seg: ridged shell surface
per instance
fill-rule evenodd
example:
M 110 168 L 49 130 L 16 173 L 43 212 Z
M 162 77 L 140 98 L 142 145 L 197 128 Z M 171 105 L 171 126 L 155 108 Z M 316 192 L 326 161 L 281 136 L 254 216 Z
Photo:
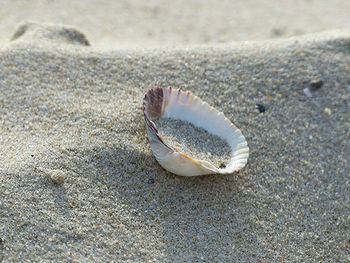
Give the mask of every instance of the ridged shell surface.
M 178 89 L 157 87 L 150 90 L 145 94 L 143 102 L 143 108 L 148 137 L 153 154 L 161 166 L 165 169 L 175 174 L 183 176 L 196 176 L 210 174 L 228 174 L 239 171 L 246 165 L 249 154 L 249 149 L 245 138 L 239 129 L 225 117 L 223 113 L 217 110 L 190 92 L 185 92 Z M 225 168 L 221 169 L 204 160 L 198 160 L 169 146 L 163 139 L 158 131 L 154 121 L 161 118 L 172 118 L 188 122 L 213 134 L 225 140 L 229 145 L 231 149 L 231 159 L 229 163 Z

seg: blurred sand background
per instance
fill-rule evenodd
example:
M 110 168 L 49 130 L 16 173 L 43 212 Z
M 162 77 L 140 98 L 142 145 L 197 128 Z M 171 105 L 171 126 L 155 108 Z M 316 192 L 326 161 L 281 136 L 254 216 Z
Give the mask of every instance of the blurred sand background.
M 190 44 L 215 43 L 234 41 L 259 40 L 285 37 L 329 30 L 349 28 L 350 24 L 349 12 L 350 8 L 350 2 L 342 0 L 329 1 L 325 0 L 267 0 L 259 1 L 249 0 L 245 1 L 187 0 L 166 1 L 154 0 L 149 1 L 133 0 L 108 1 L 104 0 L 98 1 L 91 0 L 87 1 L 46 1 L 42 0 L 24 1 L 1 0 L 0 5 L 0 43 L 6 43 L 13 33 L 18 24 L 28 20 L 49 23 L 72 25 L 78 28 L 85 33 L 94 46 L 111 48 L 120 47 L 133 47 L 182 46 Z
M 74 1 L 0 1 L 0 261 L 9 262 L 41 261 L 156 262 L 350 262 L 350 238 L 350 118 L 350 32 L 350 1 L 275 1 Z M 248 164 L 241 172 L 229 176 L 178 177 L 163 170 L 154 159 L 147 141 L 141 108 L 143 94 L 153 85 L 172 86 L 190 90 L 221 111 L 240 128 L 247 139 L 251 152 Z M 256 108 L 257 103 L 264 105 L 267 111 L 260 113 Z

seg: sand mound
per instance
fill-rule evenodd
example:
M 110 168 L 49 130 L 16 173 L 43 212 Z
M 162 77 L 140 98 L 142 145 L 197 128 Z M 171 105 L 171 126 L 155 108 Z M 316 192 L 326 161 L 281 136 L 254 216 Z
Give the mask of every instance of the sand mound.
M 51 43 L 49 44 L 68 44 L 88 46 L 90 45 L 84 34 L 74 28 L 69 27 L 65 26 L 53 25 L 43 25 L 33 22 L 26 22 L 18 27 L 18 28 L 14 34 L 11 39 L 12 41 L 16 40 L 17 41 L 19 40 L 23 42 L 30 42 L 37 41 L 44 42 L 46 41 Z
M 349 119 L 350 69 L 350 34 L 341 31 L 307 36 L 274 42 L 270 41 L 170 50 L 118 51 L 101 52 L 85 46 L 89 43 L 81 32 L 63 27 L 28 24 L 16 31 L 13 43 L 0 51 L 0 144 L 2 151 L 0 158 L 0 259 L 7 261 L 85 259 L 103 261 L 111 260 L 176 262 L 193 261 L 217 262 L 268 261 L 349 261 L 349 201 L 350 123 Z M 174 86 L 189 90 L 222 111 L 244 132 L 251 150 L 248 166 L 238 174 L 226 176 L 207 176 L 196 178 L 182 178 L 164 171 L 153 158 L 146 137 L 141 108 L 142 95 L 152 85 Z M 265 112 L 257 110 L 257 104 L 264 108 Z

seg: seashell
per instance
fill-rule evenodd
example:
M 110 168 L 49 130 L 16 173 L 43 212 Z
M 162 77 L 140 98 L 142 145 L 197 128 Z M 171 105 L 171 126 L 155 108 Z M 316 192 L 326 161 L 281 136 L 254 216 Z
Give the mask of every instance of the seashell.
M 249 149 L 245 138 L 239 129 L 226 118 L 223 113 L 215 109 L 195 95 L 188 91 L 184 92 L 179 89 L 157 87 L 149 90 L 144 96 L 143 103 L 144 118 L 146 123 L 147 133 L 152 151 L 156 159 L 163 168 L 175 174 L 182 176 L 195 176 L 211 174 L 230 174 L 238 171 L 246 165 L 249 154 Z M 169 146 L 160 135 L 154 122 L 161 118 L 171 118 L 189 122 L 225 140 L 229 145 L 231 149 L 231 159 L 228 165 L 224 168 L 220 168 L 216 167 L 208 161 L 195 159 L 187 154 Z

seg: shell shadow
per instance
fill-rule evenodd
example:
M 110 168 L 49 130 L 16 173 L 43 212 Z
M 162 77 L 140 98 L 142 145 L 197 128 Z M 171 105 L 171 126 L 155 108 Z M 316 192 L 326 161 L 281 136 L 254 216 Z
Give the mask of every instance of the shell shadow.
M 225 176 L 221 175 L 194 177 L 181 177 L 173 175 L 161 168 L 152 155 L 150 151 L 141 152 L 136 149 L 120 147 L 111 148 L 99 147 L 91 147 L 82 150 L 78 148 L 59 153 L 65 157 L 58 160 L 67 160 L 59 165 L 65 169 L 73 171 L 75 175 L 90 180 L 93 184 L 104 185 L 113 199 L 127 205 L 147 225 L 161 226 L 163 230 L 163 239 L 167 244 L 167 256 L 171 261 L 175 261 L 184 256 L 189 257 L 193 260 L 200 259 L 201 255 L 208 255 L 207 245 L 215 244 L 227 235 L 229 242 L 220 245 L 222 250 L 211 252 L 212 258 L 221 253 L 228 255 L 234 254 L 232 247 L 234 242 L 239 242 L 239 239 L 234 240 L 244 228 L 243 222 L 248 223 L 250 211 L 244 211 L 244 198 L 241 189 L 243 184 L 247 183 L 247 177 L 244 173 Z M 232 224 L 240 227 L 232 228 Z

